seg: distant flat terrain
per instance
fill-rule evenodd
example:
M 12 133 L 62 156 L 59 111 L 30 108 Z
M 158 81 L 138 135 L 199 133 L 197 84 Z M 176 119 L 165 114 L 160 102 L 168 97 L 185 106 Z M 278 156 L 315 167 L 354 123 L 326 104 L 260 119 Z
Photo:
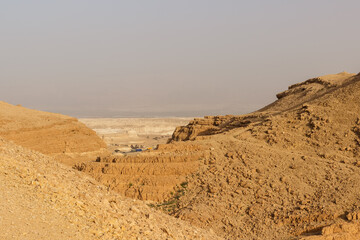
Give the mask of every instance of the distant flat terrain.
M 81 118 L 78 120 L 95 131 L 107 144 L 109 149 L 113 151 L 117 149 L 125 150 L 129 149 L 131 145 L 135 146 L 136 145 L 141 146 L 145 148 L 150 147 L 154 147 L 160 143 L 166 143 L 169 138 L 171 138 L 172 134 L 177 126 L 183 126 L 188 124 L 193 118 Z

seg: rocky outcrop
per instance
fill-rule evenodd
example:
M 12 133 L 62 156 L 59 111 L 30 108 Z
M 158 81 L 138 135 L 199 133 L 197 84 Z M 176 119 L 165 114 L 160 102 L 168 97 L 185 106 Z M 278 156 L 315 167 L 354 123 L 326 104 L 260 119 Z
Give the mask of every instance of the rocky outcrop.
M 355 75 L 347 72 L 341 72 L 343 73 L 333 74 L 327 75 L 310 79 L 300 83 L 294 84 L 288 87 L 288 90 L 277 94 L 276 96 L 279 100 L 259 110 L 260 111 L 271 111 L 276 112 L 288 110 L 298 106 L 314 99 L 318 97 L 323 94 L 325 94 L 332 90 L 334 90 L 338 87 L 354 79 Z
M 219 130 L 221 126 L 228 122 L 232 120 L 232 116 L 207 116 L 204 118 L 196 118 L 189 123 L 186 127 L 177 127 L 174 132 L 172 136 L 172 140 L 177 141 L 179 141 L 194 140 L 197 136 L 208 135 L 215 133 Z
M 265 119 L 272 114 L 277 114 L 292 109 L 315 99 L 320 96 L 325 94 L 332 90 L 334 90 L 338 87 L 349 83 L 359 76 L 351 73 L 344 72 L 340 73 L 327 75 L 310 79 L 303 82 L 292 85 L 287 90 L 276 95 L 278 100 L 271 104 L 251 114 L 239 116 L 230 115 L 222 116 L 207 116 L 203 118 L 196 118 L 187 125 L 178 127 L 174 132 L 170 142 L 179 141 L 194 140 L 198 136 L 211 135 L 221 133 L 230 129 L 246 126 L 250 123 L 261 121 Z
M 169 200 L 175 192 L 175 188 L 186 181 L 186 176 L 191 174 L 197 171 L 200 163 L 204 158 L 210 154 L 210 150 L 202 146 L 186 143 L 176 144 L 159 145 L 157 151 L 147 151 L 139 155 L 135 154 L 126 156 L 110 156 L 99 158 L 93 162 L 84 162 L 75 165 L 75 168 L 92 176 L 98 181 L 108 187 L 109 189 L 117 191 L 126 196 L 142 200 L 150 200 L 160 202 Z
M 300 240 L 330 240 L 328 239 L 335 240 L 356 240 L 360 239 L 360 213 L 358 212 L 355 212 L 347 214 L 347 219 L 349 222 L 344 221 L 340 223 L 330 225 L 323 228 L 321 230 L 320 234 L 315 236 L 310 236 L 301 238 Z

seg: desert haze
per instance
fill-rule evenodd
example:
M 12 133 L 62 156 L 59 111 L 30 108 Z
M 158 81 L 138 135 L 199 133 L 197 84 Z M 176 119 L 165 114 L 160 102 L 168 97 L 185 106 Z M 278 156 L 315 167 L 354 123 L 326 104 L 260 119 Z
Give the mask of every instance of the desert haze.
M 137 146 L 143 149 L 152 148 L 156 148 L 157 144 L 166 143 L 171 136 L 177 126 L 186 125 L 192 118 L 80 118 L 79 121 L 83 123 L 88 127 L 94 130 L 106 143 L 110 151 L 119 150 L 116 152 L 127 152 L 131 150 L 132 145 L 134 149 Z
M 199 0 L 75 1 L 22 1 L 0 0 L 0 240 L 301 240 L 360 240 L 360 94 L 359 45 L 360 1 L 350 0 L 282 1 Z
M 292 86 L 277 95 L 278 100 L 255 112 L 243 115 L 209 116 L 192 120 L 175 118 L 171 119 L 80 119 L 33 110 L 0 102 L 0 179 L 1 196 L 0 201 L 0 239 L 7 239 L 292 239 L 315 240 L 340 239 L 355 240 L 360 238 L 360 207 L 359 203 L 360 165 L 359 157 L 360 143 L 360 74 L 341 73 L 312 78 Z

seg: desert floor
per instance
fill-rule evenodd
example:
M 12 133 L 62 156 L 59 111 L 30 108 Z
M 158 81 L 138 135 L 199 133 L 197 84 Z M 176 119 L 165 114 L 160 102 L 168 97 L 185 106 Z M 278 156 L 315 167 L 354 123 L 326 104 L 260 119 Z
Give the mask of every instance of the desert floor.
M 138 147 L 143 149 L 150 148 L 155 148 L 159 144 L 166 143 L 169 138 L 171 138 L 172 134 L 177 126 L 182 126 L 187 125 L 192 118 L 80 118 L 79 120 L 87 126 L 95 131 L 106 143 L 110 151 L 114 152 L 116 150 L 121 153 L 127 153 L 131 151 L 131 146 Z

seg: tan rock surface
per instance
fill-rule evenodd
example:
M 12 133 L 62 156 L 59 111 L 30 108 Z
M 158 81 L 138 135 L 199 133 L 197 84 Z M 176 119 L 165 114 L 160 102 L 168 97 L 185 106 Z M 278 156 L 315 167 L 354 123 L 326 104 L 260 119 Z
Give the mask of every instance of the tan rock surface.
M 205 229 L 212 229 L 218 234 L 227 239 L 296 239 L 307 237 L 326 239 L 353 239 L 357 237 L 357 225 L 345 217 L 350 213 L 356 212 L 360 209 L 359 200 L 360 170 L 359 166 L 360 140 L 360 75 L 341 73 L 311 79 L 289 87 L 288 91 L 278 94 L 277 101 L 256 112 L 240 116 L 210 116 L 193 120 L 186 126 L 176 128 L 170 144 L 163 147 L 147 156 L 103 160 L 89 164 L 82 169 L 112 188 L 122 192 L 127 191 L 119 185 L 128 184 L 125 177 L 132 175 L 141 177 L 145 170 L 154 176 L 143 185 L 150 186 L 166 176 L 166 163 L 170 163 L 173 155 L 185 165 L 169 167 L 169 174 L 177 170 L 182 179 L 179 183 L 172 180 L 157 197 L 165 202 L 154 204 L 154 207 L 161 208 L 173 215 Z M 192 172 L 181 171 L 188 162 L 193 162 Z M 153 193 L 148 191 L 148 196 L 157 193 L 158 189 L 155 184 Z M 143 199 L 143 195 L 133 194 L 132 197 Z M 150 163 L 144 168 L 138 167 L 146 163 Z M 158 168 L 159 161 L 165 164 Z M 199 156 L 195 160 L 188 156 Z M 152 168 L 159 169 L 158 174 Z M 330 226 L 336 226 L 332 231 Z M 104 168 L 101 164 L 109 166 Z
M 161 202 L 169 199 L 176 186 L 186 181 L 186 176 L 197 171 L 200 160 L 210 153 L 196 145 L 177 143 L 179 144 L 159 145 L 158 151 L 147 151 L 138 155 L 118 156 L 108 156 L 103 158 L 99 158 L 96 162 L 85 162 L 80 164 L 76 164 L 74 168 L 87 173 L 92 176 L 98 181 L 112 189 L 117 191 L 128 197 L 136 198 L 142 200 L 149 200 Z
M 20 106 L 15 106 L 4 102 L 0 102 L 0 136 L 17 144 L 40 152 L 44 154 L 55 156 L 60 160 L 72 164 L 76 160 L 80 161 L 89 158 L 94 158 L 106 149 L 106 144 L 97 136 L 95 132 L 84 125 L 74 118 L 58 114 L 51 113 L 28 109 Z
M 187 223 L 155 211 L 140 201 L 128 199 L 108 190 L 106 186 L 100 185 L 91 178 L 56 161 L 52 158 L 16 145 L 0 138 L 0 239 L 9 240 L 19 239 L 23 240 L 54 239 L 216 239 L 220 239 L 213 234 L 191 226 Z
M 192 239 L 196 236 L 206 239 L 216 239 L 212 232 L 226 239 L 343 239 L 348 240 L 359 239 L 360 181 L 360 75 L 342 73 L 315 78 L 290 86 L 288 90 L 279 94 L 277 101 L 256 112 L 240 116 L 210 116 L 193 120 L 186 126 L 176 128 L 170 144 L 160 145 L 158 150 L 130 156 L 108 156 L 76 164 L 76 168 L 93 176 L 106 186 L 99 186 L 89 178 L 66 168 L 69 173 L 62 173 L 63 165 L 36 154 L 36 159 L 43 159 L 39 165 L 20 167 L 33 161 L 18 161 L 24 150 L 5 142 L 3 150 L 5 171 L 12 169 L 12 174 L 3 172 L 3 177 L 12 176 L 21 183 L 22 179 L 40 192 L 36 199 L 51 199 L 49 203 L 56 202 L 56 198 L 51 198 L 51 188 L 58 185 L 50 182 L 42 185 L 40 181 L 50 181 L 56 175 L 56 183 L 70 179 L 62 189 L 58 207 L 70 217 L 58 219 L 66 225 L 67 219 L 80 222 L 73 228 L 63 229 L 63 233 L 86 238 L 90 228 L 97 234 L 110 239 L 118 234 L 125 240 L 135 236 L 146 239 L 148 229 L 154 229 L 149 239 Z M 154 209 L 161 209 L 193 225 L 207 230 L 210 235 L 182 224 L 169 217 L 160 214 L 157 219 L 150 219 L 148 214 L 159 214 L 137 200 L 133 202 L 111 192 L 104 193 L 109 188 L 136 199 L 153 200 L 148 202 Z M 39 177 L 31 173 L 29 179 L 23 173 L 28 169 L 41 169 Z M 115 217 L 117 227 L 130 223 L 131 228 L 111 227 Z M 45 170 L 56 169 L 44 178 L 40 178 Z M 154 223 L 162 227 L 153 228 L 148 225 Z M 163 223 L 175 227 L 163 229 Z M 56 216 L 50 210 L 47 215 Z M 118 207 L 113 207 L 114 198 Z M 81 206 L 88 206 L 84 212 Z M 39 220 L 39 226 L 46 226 Z M 17 182 L 4 179 L 4 182 Z M 14 202 L 16 207 L 21 203 Z M 12 187 L 5 185 L 4 189 Z M 86 199 L 96 199 L 90 202 Z
M 198 226 L 211 227 L 218 233 L 229 239 L 291 239 L 297 236 L 321 233 L 322 229 L 332 224 L 340 224 L 340 226 L 349 226 L 343 216 L 360 208 L 359 201 L 360 168 L 358 164 L 360 141 L 359 127 L 360 97 L 360 75 L 342 73 L 313 79 L 292 86 L 286 94 L 281 94 L 278 101 L 257 112 L 242 116 L 209 117 L 213 121 L 205 125 L 209 118 L 195 120 L 185 127 L 176 129 L 172 141 L 194 139 L 195 143 L 213 147 L 216 164 L 200 167 L 200 171 L 188 178 L 189 185 L 186 194 L 182 196 L 174 215 L 187 220 Z M 355 229 L 352 233 L 343 232 L 342 237 L 340 229 L 335 238 L 334 232 L 318 239 L 357 239 Z M 220 123 L 215 123 L 217 119 L 221 119 Z

